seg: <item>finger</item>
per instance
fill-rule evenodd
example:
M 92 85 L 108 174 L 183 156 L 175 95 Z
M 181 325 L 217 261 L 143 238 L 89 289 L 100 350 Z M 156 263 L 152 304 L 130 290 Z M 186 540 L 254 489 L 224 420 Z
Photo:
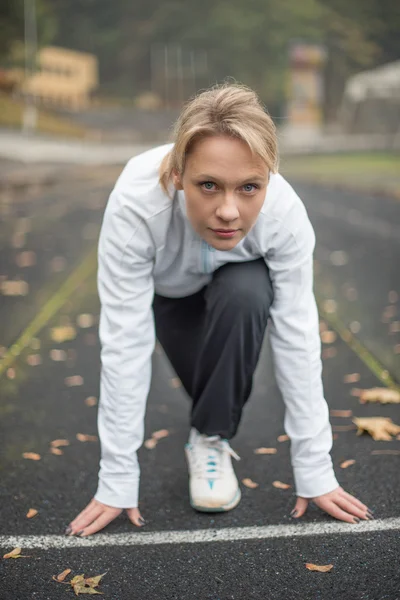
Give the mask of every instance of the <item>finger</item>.
M 77 518 L 70 524 L 71 530 L 70 535 L 73 535 L 84 529 L 84 528 L 95 520 L 105 509 L 102 505 L 93 505 L 90 510 L 88 510 L 84 515 L 83 513 L 77 516 Z
M 142 527 L 145 523 L 145 522 L 138 508 L 134 508 L 130 509 L 126 509 L 129 518 L 131 522 L 135 525 L 139 527 Z
M 360 509 L 358 505 L 349 500 L 343 496 L 341 496 L 334 500 L 334 502 L 350 514 L 363 519 L 368 520 L 366 515 L 367 511 L 363 509 Z
M 86 514 L 92 510 L 92 509 L 96 504 L 96 502 L 94 498 L 93 498 L 87 506 L 76 516 L 74 520 L 69 523 L 69 526 L 73 526 L 71 525 L 78 519 L 85 516 Z
M 350 523 L 355 523 L 354 519 L 355 517 L 341 509 L 339 506 L 332 501 L 324 501 L 317 504 L 320 508 L 335 518 L 339 520 L 344 521 Z
M 86 537 L 92 534 L 97 532 L 102 529 L 118 516 L 122 510 L 121 508 L 116 514 L 114 510 L 112 511 L 108 510 L 101 513 L 91 524 L 84 528 L 84 530 L 80 536 L 81 537 Z
M 353 496 L 342 489 L 340 493 L 341 495 L 354 504 L 360 509 L 365 512 L 369 510 L 369 508 L 359 500 Z
M 304 515 L 307 509 L 308 505 L 308 500 L 304 498 L 300 497 L 298 497 L 296 502 L 295 507 L 291 514 L 294 518 L 298 518 Z

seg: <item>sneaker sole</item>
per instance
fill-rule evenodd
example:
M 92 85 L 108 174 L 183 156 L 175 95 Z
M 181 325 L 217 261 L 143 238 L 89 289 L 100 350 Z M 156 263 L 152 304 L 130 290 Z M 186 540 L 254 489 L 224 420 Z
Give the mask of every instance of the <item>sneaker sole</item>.
M 232 501 L 227 504 L 223 505 L 219 507 L 209 507 L 199 506 L 193 503 L 191 495 L 190 498 L 190 504 L 192 508 L 200 512 L 225 512 L 231 510 L 236 507 L 239 503 L 241 499 L 241 491 L 239 487 Z

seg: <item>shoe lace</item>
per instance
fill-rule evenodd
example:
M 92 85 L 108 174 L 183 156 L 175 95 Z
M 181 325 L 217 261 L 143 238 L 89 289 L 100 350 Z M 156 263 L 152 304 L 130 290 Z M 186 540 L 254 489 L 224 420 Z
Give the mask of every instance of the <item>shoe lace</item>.
M 196 471 L 202 471 L 208 479 L 219 477 L 222 471 L 224 470 L 222 457 L 225 452 L 237 460 L 241 460 L 238 454 L 232 449 L 227 440 L 222 440 L 219 435 L 204 437 L 196 446 L 196 457 L 197 459 L 195 467 Z

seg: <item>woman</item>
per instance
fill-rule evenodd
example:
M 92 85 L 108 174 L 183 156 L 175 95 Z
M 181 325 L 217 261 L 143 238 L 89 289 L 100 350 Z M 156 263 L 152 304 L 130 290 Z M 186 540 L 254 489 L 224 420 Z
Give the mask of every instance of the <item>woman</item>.
M 291 456 L 297 495 L 294 516 L 302 517 L 310 500 L 334 518 L 349 522 L 373 518 L 366 505 L 343 490 L 337 482 L 331 460 L 332 437 L 328 407 L 323 394 L 318 313 L 313 292 L 313 257 L 315 234 L 302 201 L 278 171 L 277 139 L 273 122 L 252 90 L 237 84 L 223 84 L 204 91 L 186 105 L 175 127 L 174 144 L 160 146 L 131 159 L 118 179 L 105 211 L 99 242 L 98 290 L 101 302 L 100 332 L 102 369 L 98 422 L 101 450 L 98 491 L 87 507 L 69 525 L 65 534 L 86 536 L 98 531 L 126 509 L 131 522 L 140 527 L 144 524 L 138 506 L 139 470 L 137 451 L 143 443 L 145 407 L 151 380 L 151 358 L 157 337 L 192 400 L 190 437 L 185 447 L 190 479 L 189 490 L 191 506 L 200 511 L 228 511 L 240 502 L 240 489 L 230 458 L 239 458 L 228 444 L 237 431 L 243 408 L 251 393 L 252 379 L 268 323 L 277 381 L 285 404 L 285 429 L 291 441 Z

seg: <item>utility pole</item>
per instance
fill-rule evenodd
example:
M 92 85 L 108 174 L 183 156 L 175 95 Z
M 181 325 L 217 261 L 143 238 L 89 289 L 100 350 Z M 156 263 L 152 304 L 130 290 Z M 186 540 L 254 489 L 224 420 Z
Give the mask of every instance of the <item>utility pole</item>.
M 35 0 L 24 0 L 24 32 L 25 54 L 25 80 L 27 81 L 29 77 L 33 75 L 36 70 L 37 42 L 37 33 L 36 10 Z M 23 115 L 22 129 L 24 133 L 31 133 L 36 129 L 37 119 L 37 112 L 35 100 L 25 93 L 25 105 Z

